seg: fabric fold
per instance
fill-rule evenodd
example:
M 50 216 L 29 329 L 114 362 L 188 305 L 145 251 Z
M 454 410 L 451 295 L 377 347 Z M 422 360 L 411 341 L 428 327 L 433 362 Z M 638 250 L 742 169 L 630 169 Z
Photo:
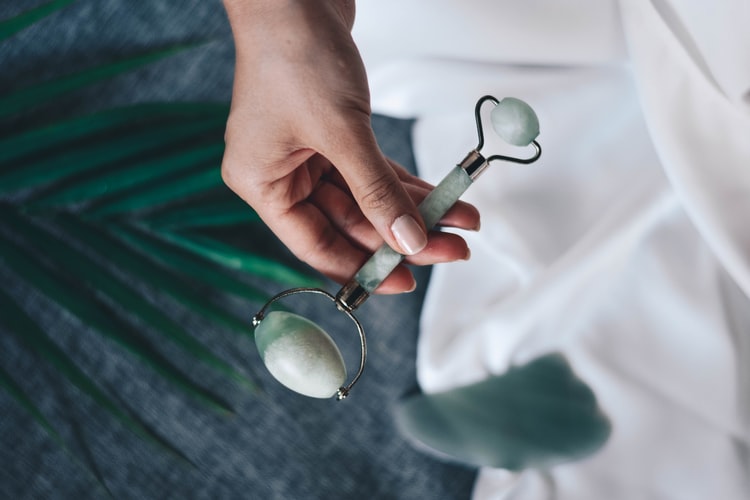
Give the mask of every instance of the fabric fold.
M 750 115 L 724 94 L 700 68 L 657 9 L 648 2 L 623 2 L 623 16 L 645 116 L 665 170 L 688 213 L 724 265 L 746 294 L 750 297 L 750 233 L 747 223 L 750 212 Z
M 524 98 L 539 114 L 543 157 L 531 166 L 492 165 L 463 196 L 482 212 L 482 231 L 464 235 L 473 251 L 471 261 L 435 267 L 423 310 L 417 360 L 418 381 L 425 393 L 470 384 L 551 351 L 563 352 L 581 378 L 591 385 L 614 426 L 611 439 L 600 452 L 584 460 L 521 476 L 497 469 L 482 469 L 474 489 L 475 500 L 506 498 L 609 499 L 655 498 L 740 500 L 750 496 L 746 456 L 750 456 L 750 398 L 746 397 L 750 362 L 750 230 L 750 115 L 747 108 L 747 45 L 743 2 L 731 0 L 711 4 L 652 0 L 595 3 L 580 1 L 555 7 L 546 2 L 466 2 L 443 11 L 424 1 L 382 10 L 376 20 L 400 11 L 384 47 L 363 47 L 376 112 L 417 118 L 413 136 L 419 173 L 430 182 L 438 180 L 477 143 L 472 106 L 482 94 Z M 590 7 L 590 28 L 577 31 L 566 15 Z M 451 29 L 484 14 L 488 18 L 473 31 Z M 363 40 L 375 41 L 383 25 L 373 25 Z M 541 19 L 541 12 L 561 12 L 558 18 Z M 388 52 L 388 46 L 404 46 L 403 53 Z M 359 14 L 380 8 L 371 2 Z M 560 22 L 556 29 L 544 29 L 544 23 Z M 491 30 L 506 23 L 515 29 Z M 487 149 L 505 147 L 488 141 Z

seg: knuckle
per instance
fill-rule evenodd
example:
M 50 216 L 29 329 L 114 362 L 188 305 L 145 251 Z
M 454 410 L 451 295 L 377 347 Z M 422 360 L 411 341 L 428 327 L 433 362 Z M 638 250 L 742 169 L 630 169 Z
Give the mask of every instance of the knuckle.
M 383 174 L 364 188 L 361 200 L 361 204 L 364 209 L 377 210 L 391 206 L 393 199 L 393 194 L 399 190 L 399 181 L 395 176 Z
M 232 188 L 234 182 L 233 173 L 233 169 L 232 164 L 225 156 L 221 164 L 220 171 L 222 180 L 228 187 Z
M 220 172 L 222 180 L 226 186 L 235 191 L 239 188 L 238 171 L 241 167 L 234 161 L 225 154 L 221 162 Z

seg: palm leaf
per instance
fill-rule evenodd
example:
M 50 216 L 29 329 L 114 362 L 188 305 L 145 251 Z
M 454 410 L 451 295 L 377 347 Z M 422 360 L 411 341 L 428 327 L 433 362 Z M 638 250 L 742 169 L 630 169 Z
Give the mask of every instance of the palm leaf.
M 8 169 L 21 162 L 30 164 L 29 157 L 37 159 L 56 155 L 68 146 L 84 141 L 93 144 L 103 139 L 125 133 L 129 130 L 151 125 L 153 129 L 158 131 L 161 127 L 192 120 L 196 117 L 206 119 L 217 118 L 224 121 L 229 109 L 225 104 L 201 103 L 145 103 L 121 108 L 109 109 L 93 114 L 73 118 L 49 125 L 21 131 L 5 138 L 0 138 L 0 171 Z
M 37 228 L 34 223 L 29 221 L 23 236 L 33 241 L 34 246 L 38 248 L 53 244 L 56 251 L 56 258 L 78 270 L 77 278 L 99 293 L 107 296 L 108 302 L 117 304 L 130 311 L 137 311 L 138 317 L 153 328 L 157 329 L 174 343 L 196 358 L 229 376 L 250 386 L 253 386 L 246 378 L 218 357 L 187 333 L 175 322 L 159 309 L 144 299 L 138 290 L 134 289 L 115 274 L 81 253 L 71 248 L 68 244 Z M 87 253 L 95 254 L 99 259 L 116 262 L 119 268 L 126 269 L 131 273 L 147 277 L 148 283 L 156 289 L 163 289 L 172 293 L 173 297 L 204 312 L 214 313 L 211 318 L 218 321 L 225 320 L 226 312 L 210 308 L 194 294 L 190 294 L 185 282 L 175 275 L 169 276 L 140 256 L 133 255 L 110 239 L 106 234 L 89 227 L 77 219 L 67 214 L 61 214 L 53 220 L 59 228 L 64 230 L 67 235 L 86 246 Z M 234 327 L 238 327 L 239 321 L 229 323 Z
M 169 177 L 171 173 L 185 170 L 205 162 L 211 162 L 212 166 L 216 164 L 216 158 L 221 156 L 223 152 L 223 144 L 209 144 L 202 147 L 189 150 L 165 157 L 154 158 L 143 161 L 134 161 L 125 168 L 103 170 L 96 176 L 68 187 L 63 187 L 34 197 L 29 202 L 30 207 L 34 208 L 46 205 L 66 205 L 99 199 L 105 196 L 112 196 L 116 193 L 150 185 L 158 179 Z M 206 189 L 200 185 L 199 190 Z M 146 206 L 153 205 L 146 202 Z
M 226 268 L 204 257 L 158 237 L 153 233 L 142 228 L 116 225 L 111 228 L 116 236 L 136 248 L 140 253 L 158 261 L 163 265 L 223 292 L 233 294 L 245 300 L 261 303 L 268 299 L 268 295 L 255 287 L 251 286 L 236 278 L 235 273 L 229 273 Z
M 65 7 L 66 7 L 77 0 L 53 0 L 36 7 L 35 7 L 13 17 L 0 22 L 0 41 L 10 37 L 16 33 L 32 25 L 40 20 Z
M 148 221 L 149 227 L 159 230 L 175 230 L 187 227 L 222 227 L 253 223 L 259 223 L 262 219 L 253 211 L 248 209 L 247 205 L 237 197 L 227 197 L 222 191 L 217 190 L 217 195 L 205 196 L 199 199 L 193 197 L 184 203 L 175 203 L 156 212 L 149 214 Z
M 86 142 L 87 148 L 75 147 L 62 151 L 51 151 L 52 155 L 40 156 L 27 160 L 18 160 L 0 172 L 0 192 L 5 192 L 31 188 L 37 188 L 74 176 L 85 176 L 87 172 L 92 171 L 93 180 L 105 188 L 109 187 L 106 181 L 98 181 L 101 169 L 127 169 L 133 161 L 150 154 L 169 148 L 176 148 L 190 141 L 194 141 L 212 130 L 216 131 L 221 122 L 213 117 L 209 120 L 195 120 L 185 123 L 178 123 L 166 129 L 162 122 L 150 123 L 151 126 L 95 142 Z M 155 129 L 160 129 L 161 133 L 155 133 Z M 23 165 L 22 169 L 17 168 L 19 164 Z M 83 184 L 84 189 L 90 185 Z
M 127 214 L 136 211 L 145 211 L 198 194 L 210 189 L 223 186 L 219 165 L 219 161 L 208 161 L 194 169 L 177 173 L 156 179 L 147 186 L 132 187 L 110 196 L 104 196 L 92 204 L 88 209 L 88 215 L 96 217 L 103 217 Z
M 3 247 L 2 258 L 5 263 L 29 283 L 33 283 L 39 291 L 56 302 L 66 310 L 80 319 L 83 323 L 92 327 L 142 359 L 145 363 L 189 393 L 213 407 L 226 413 L 232 413 L 231 407 L 219 397 L 202 388 L 188 378 L 167 358 L 159 352 L 148 338 L 141 334 L 136 325 L 129 324 L 112 305 L 98 296 L 94 285 L 98 282 L 95 277 L 102 268 L 98 266 L 91 268 L 91 261 L 75 254 L 60 241 L 26 226 L 24 236 L 30 235 L 32 246 L 24 248 L 8 238 L 0 238 Z M 58 266 L 40 258 L 34 258 L 34 248 L 54 248 L 56 254 L 63 254 L 57 259 L 63 262 L 66 268 L 76 269 L 76 275 L 62 270 Z M 118 285 L 108 285 L 108 290 L 116 300 L 128 300 L 134 297 Z M 11 211 L 4 211 L 2 219 L 7 220 Z M 85 287 L 81 287 L 80 279 L 84 279 Z M 85 275 L 79 275 L 89 269 Z
M 265 247 L 237 246 L 230 234 L 238 225 L 251 224 L 253 237 L 261 241 L 273 238 L 254 213 L 223 185 L 219 171 L 223 150 L 223 133 L 229 107 L 225 104 L 193 103 L 146 103 L 46 123 L 38 109 L 96 82 L 123 74 L 197 45 L 183 43 L 121 58 L 46 81 L 28 85 L 0 96 L 0 125 L 27 113 L 40 123 L 26 126 L 0 139 L 0 262 L 18 277 L 97 334 L 108 339 L 192 397 L 221 412 L 232 412 L 228 402 L 197 383 L 159 349 L 150 336 L 156 333 L 208 367 L 247 387 L 254 387 L 247 377 L 182 329 L 181 325 L 140 293 L 142 287 L 159 291 L 218 327 L 244 335 L 250 333 L 249 320 L 236 317 L 233 312 L 206 298 L 206 288 L 261 304 L 270 295 L 249 284 L 245 278 L 252 276 L 303 286 L 320 283 L 309 274 L 292 269 Z M 188 461 L 176 448 L 148 428 L 129 407 L 78 368 L 8 295 L 0 295 L 3 312 L 2 324 L 26 346 L 120 422 L 149 441 Z M 8 37 L 73 1 L 52 1 L 0 23 L 0 39 Z M 59 442 L 59 436 L 33 403 L 0 367 L 0 385 Z M 201 233 L 206 227 L 219 230 L 211 235 Z
M 271 258 L 251 254 L 220 241 L 203 236 L 196 231 L 183 230 L 179 232 L 164 231 L 162 235 L 166 240 L 194 253 L 229 268 L 272 280 L 283 284 L 310 287 L 321 287 L 321 281 L 297 271 Z
M 48 81 L 23 87 L 0 97 L 0 119 L 6 119 L 19 113 L 52 101 L 63 94 L 81 89 L 96 82 L 116 76 L 142 67 L 146 65 L 196 46 L 199 44 L 178 44 L 173 46 L 148 51 L 144 53 L 103 64 Z
M 140 252 L 121 240 L 91 223 L 67 214 L 61 214 L 55 217 L 56 225 L 67 234 L 87 244 L 89 249 L 97 254 L 101 260 L 106 256 L 120 267 L 145 278 L 144 282 L 153 289 L 165 292 L 194 312 L 202 315 L 211 322 L 233 330 L 238 333 L 248 334 L 247 321 L 235 317 L 229 312 L 207 301 L 205 295 L 196 290 L 199 283 L 189 280 L 187 275 L 158 264 L 148 254 Z M 174 332 L 179 337 L 174 339 L 198 358 L 211 365 L 240 382 L 252 386 L 249 380 L 213 355 L 180 329 Z M 175 328 L 172 326 L 162 331 L 170 332 Z M 257 290 L 258 300 L 264 296 Z
M 60 444 L 64 446 L 64 442 L 62 438 L 52 425 L 25 392 L 0 365 L 0 386 L 16 400 L 52 438 Z
M 75 363 L 64 351 L 57 346 L 20 307 L 16 305 L 9 296 L 0 289 L 0 307 L 4 312 L 0 320 L 11 334 L 30 349 L 53 366 L 84 393 L 99 405 L 107 410 L 126 426 L 159 447 L 164 447 L 185 460 L 187 460 L 178 450 L 161 438 L 154 432 L 140 422 L 134 419 L 97 386 Z M 7 389 L 54 439 L 64 446 L 62 438 L 18 385 L 12 379 L 0 366 L 0 384 Z

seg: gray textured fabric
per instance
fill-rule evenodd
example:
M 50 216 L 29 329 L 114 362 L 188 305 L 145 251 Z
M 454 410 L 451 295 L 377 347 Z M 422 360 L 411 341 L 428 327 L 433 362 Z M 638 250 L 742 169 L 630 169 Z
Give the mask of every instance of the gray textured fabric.
M 192 466 L 134 434 L 68 382 L 53 368 L 0 329 L 0 365 L 30 396 L 71 449 L 60 446 L 5 390 L 0 392 L 0 499 L 105 498 L 104 483 L 115 498 L 410 499 L 457 499 L 469 497 L 475 471 L 441 463 L 412 449 L 395 430 L 391 412 L 395 401 L 415 387 L 415 350 L 419 312 L 429 272 L 421 268 L 416 275 L 421 287 L 411 295 L 373 298 L 357 313 L 368 331 L 369 359 L 365 375 L 346 402 L 306 399 L 279 386 L 265 371 L 250 338 L 241 338 L 212 326 L 158 290 L 142 289 L 143 293 L 226 360 L 243 369 L 261 388 L 253 394 L 202 365 L 196 365 L 154 333 L 153 342 L 173 361 L 202 384 L 231 403 L 236 414 L 224 416 L 186 396 L 132 356 L 88 328 L 19 279 L 9 266 L 0 262 L 0 281 L 73 359 L 137 417 L 188 458 Z M 140 2 L 124 0 L 81 0 L 0 45 L 0 92 L 89 66 L 112 56 L 189 40 L 209 42 L 125 76 L 110 80 L 19 117 L 0 134 L 22 124 L 135 102 L 181 100 L 228 101 L 231 94 L 233 51 L 229 27 L 219 0 L 171 0 Z M 375 116 L 374 123 L 383 149 L 411 169 L 410 122 Z M 352 330 L 349 323 L 314 300 L 298 301 L 296 307 L 334 332 Z M 4 19 L 42 1 L 1 0 L 0 19 Z M 356 335 L 337 335 L 349 367 L 357 364 Z M 228 306 L 249 316 L 258 305 L 227 298 Z M 280 290 L 273 283 L 259 283 L 271 294 Z

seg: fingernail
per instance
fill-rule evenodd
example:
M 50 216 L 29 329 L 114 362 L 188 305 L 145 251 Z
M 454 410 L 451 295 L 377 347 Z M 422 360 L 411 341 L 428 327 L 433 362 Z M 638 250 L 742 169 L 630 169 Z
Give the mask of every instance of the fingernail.
M 427 243 L 427 237 L 415 219 L 409 215 L 402 215 L 395 220 L 391 226 L 391 230 L 395 238 L 403 252 L 408 255 L 414 255 L 423 249 Z
M 463 260 L 467 261 L 470 260 L 471 256 L 471 250 L 467 247 L 465 256 Z

